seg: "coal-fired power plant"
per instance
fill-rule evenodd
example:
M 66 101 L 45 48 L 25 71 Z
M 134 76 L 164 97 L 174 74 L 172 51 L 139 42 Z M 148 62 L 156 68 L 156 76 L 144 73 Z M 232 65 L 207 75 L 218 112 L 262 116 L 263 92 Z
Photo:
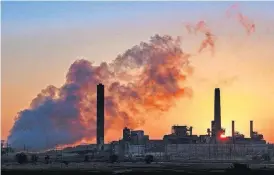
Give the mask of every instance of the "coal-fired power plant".
M 104 85 L 102 84 L 98 84 L 97 87 L 97 145 L 100 150 L 104 149 L 103 148 L 104 142 Z
M 73 148 L 64 148 L 69 152 L 86 152 L 90 151 L 94 153 L 95 150 L 98 156 L 110 154 L 119 154 L 119 156 L 124 157 L 149 153 L 149 154 L 153 154 L 153 152 L 161 153 L 172 156 L 173 154 L 177 156 L 183 152 L 186 154 L 190 154 L 194 153 L 198 155 L 202 155 L 206 157 L 211 154 L 215 148 L 225 151 L 222 153 L 219 152 L 220 156 L 223 154 L 227 154 L 235 149 L 236 150 L 235 157 L 239 154 L 239 150 L 241 150 L 240 152 L 247 152 L 251 150 L 256 150 L 260 152 L 265 152 L 267 145 L 263 137 L 263 135 L 253 130 L 254 128 L 252 119 L 250 122 L 250 137 L 246 137 L 238 132 L 235 126 L 236 121 L 232 119 L 231 126 L 231 136 L 227 136 L 224 129 L 222 128 L 221 119 L 221 96 L 219 87 L 214 89 L 214 110 L 212 111 L 212 115 L 211 128 L 208 127 L 204 135 L 196 135 L 193 131 L 193 127 L 184 125 L 175 125 L 171 126 L 171 133 L 168 133 L 161 138 L 163 139 L 151 140 L 149 137 L 143 130 L 135 130 L 125 123 L 123 131 L 121 131 L 122 135 L 122 139 L 113 141 L 109 144 L 105 144 L 104 138 L 105 130 L 105 101 L 104 84 L 97 84 L 97 119 L 96 126 L 97 124 L 96 132 L 97 130 L 96 144 L 91 144 L 88 146 L 84 145 L 80 145 Z M 253 152 L 254 154 L 258 152 Z
M 147 155 L 153 156 L 158 161 L 177 161 L 194 160 L 205 161 L 214 160 L 221 161 L 234 160 L 238 161 L 243 160 L 252 160 L 253 156 L 256 160 L 264 158 L 269 149 L 268 145 L 261 134 L 253 130 L 253 120 L 250 121 L 250 138 L 248 138 L 236 131 L 235 127 L 236 121 L 232 119 L 231 126 L 231 136 L 226 136 L 221 124 L 221 101 L 220 89 L 216 88 L 214 91 L 214 112 L 212 109 L 212 114 L 211 129 L 207 128 L 205 135 L 196 135 L 193 131 L 193 127 L 184 125 L 175 125 L 171 126 L 171 132 L 158 139 L 152 139 L 142 130 L 135 130 L 125 123 L 124 124 L 124 128 L 121 132 L 122 139 L 114 140 L 106 144 L 104 142 L 105 126 L 104 111 L 106 106 L 106 114 L 108 114 L 108 105 L 104 104 L 105 99 L 104 84 L 98 84 L 97 87 L 97 140 L 97 144 L 81 145 L 73 147 L 67 147 L 60 152 L 67 154 L 71 161 L 72 155 L 66 153 L 73 153 L 73 157 L 77 152 L 77 161 L 80 155 L 85 155 L 85 162 L 87 156 L 95 161 L 107 161 L 116 154 L 120 161 L 137 161 L 146 159 Z M 50 153 L 57 153 L 57 149 Z
M 214 111 L 213 116 L 214 120 L 211 121 L 211 129 L 207 128 L 207 134 L 203 135 L 197 135 L 193 133 L 193 127 L 184 125 L 173 125 L 171 128 L 171 133 L 164 135 L 162 139 L 154 140 L 150 139 L 143 130 L 133 130 L 125 124 L 125 126 L 122 132 L 122 139 L 113 141 L 109 144 L 104 143 L 104 84 L 97 84 L 97 143 L 92 146 L 78 146 L 80 151 L 86 151 L 89 149 L 92 151 L 97 150 L 97 156 L 101 156 L 111 154 L 116 154 L 122 159 L 132 158 L 135 156 L 143 156 L 147 154 L 155 154 L 159 155 L 159 153 L 168 157 L 177 156 L 176 159 L 181 156 L 183 158 L 193 156 L 199 156 L 199 160 L 205 158 L 205 160 L 211 159 L 215 158 L 230 154 L 229 158 L 237 158 L 237 156 L 241 156 L 238 152 L 245 153 L 249 152 L 250 155 L 257 155 L 267 150 L 267 146 L 266 142 L 263 138 L 263 135 L 253 131 L 253 121 L 250 121 L 250 138 L 247 138 L 235 130 L 235 120 L 232 121 L 232 131 L 231 136 L 226 136 L 221 124 L 221 98 L 220 89 L 216 88 L 214 92 Z M 254 150 L 251 153 L 250 150 Z

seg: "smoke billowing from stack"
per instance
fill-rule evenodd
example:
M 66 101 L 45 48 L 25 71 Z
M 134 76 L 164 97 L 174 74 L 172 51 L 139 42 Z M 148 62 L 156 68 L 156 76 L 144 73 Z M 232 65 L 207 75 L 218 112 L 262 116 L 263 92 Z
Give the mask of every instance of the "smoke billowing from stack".
M 154 35 L 148 43 L 143 42 L 139 45 L 135 46 L 116 58 L 110 63 L 103 62 L 98 67 L 86 60 L 77 60 L 69 68 L 64 85 L 58 88 L 51 85 L 41 91 L 31 103 L 28 109 L 20 111 L 12 128 L 7 141 L 15 148 L 22 149 L 24 144 L 29 149 L 46 149 L 55 147 L 57 145 L 65 145 L 78 143 L 84 140 L 90 141 L 95 139 L 96 135 L 96 85 L 100 83 L 104 84 L 106 88 L 104 92 L 105 98 L 105 136 L 111 136 L 107 131 L 116 130 L 121 130 L 126 126 L 133 129 L 144 124 L 147 118 L 169 110 L 175 103 L 176 99 L 186 95 L 191 95 L 190 89 L 183 84 L 188 76 L 193 70 L 188 61 L 189 55 L 182 51 L 180 44 L 180 39 L 164 36 Z M 117 135 L 112 138 L 116 139 Z
M 219 88 L 215 88 L 214 99 L 214 116 L 215 128 L 215 132 L 217 132 L 218 133 L 221 129 L 221 109 L 220 94 L 220 90 Z

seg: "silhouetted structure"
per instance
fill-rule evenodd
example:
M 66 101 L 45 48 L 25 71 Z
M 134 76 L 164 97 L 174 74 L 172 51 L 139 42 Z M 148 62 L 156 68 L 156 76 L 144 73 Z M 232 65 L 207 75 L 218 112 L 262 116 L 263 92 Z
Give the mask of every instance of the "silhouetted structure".
M 193 134 L 193 126 L 176 125 L 172 126 L 172 130 L 170 134 L 164 135 L 163 139 L 155 140 L 150 140 L 148 135 L 145 135 L 144 130 L 132 130 L 126 126 L 123 130 L 123 138 L 118 141 L 114 141 L 110 144 L 104 144 L 104 85 L 100 84 L 97 87 L 97 145 L 90 145 L 88 149 L 86 146 L 79 146 L 74 148 L 74 152 L 88 151 L 86 149 L 93 150 L 97 147 L 100 156 L 105 155 L 105 153 L 112 155 L 119 155 L 119 159 L 123 160 L 135 158 L 137 159 L 141 156 L 152 155 L 158 158 L 169 160 L 184 160 L 186 157 L 190 159 L 197 158 L 206 160 L 213 159 L 223 159 L 226 154 L 228 156 L 224 159 L 239 159 L 237 158 L 245 159 L 246 155 L 251 156 L 264 154 L 268 149 L 266 142 L 263 138 L 263 135 L 253 130 L 253 122 L 250 121 L 250 138 L 244 138 L 246 137 L 235 130 L 235 121 L 232 121 L 232 131 L 231 136 L 225 136 L 225 130 L 221 126 L 221 114 L 220 91 L 219 87 L 215 89 L 214 100 L 214 119 L 211 123 L 211 131 L 208 127 L 206 135 L 200 135 L 200 136 Z
M 221 109 L 220 94 L 220 90 L 219 88 L 215 88 L 214 101 L 214 114 L 215 130 L 215 136 L 219 136 L 219 134 L 222 128 L 221 127 Z
M 192 133 L 193 127 L 191 126 L 189 127 L 185 126 L 181 126 L 175 125 L 171 127 L 173 128 L 172 129 L 171 134 L 167 135 L 164 135 L 163 140 L 166 142 L 164 143 L 175 144 L 184 144 L 197 143 L 199 141 L 199 137 L 197 135 L 193 135 Z
M 215 121 L 213 121 L 215 120 L 211 121 L 211 136 L 214 137 L 215 135 Z
M 103 149 L 104 143 L 104 85 L 102 84 L 98 84 L 97 87 L 97 145 L 100 150 Z
M 253 121 L 251 119 L 250 124 L 250 138 L 253 138 Z
M 232 135 L 231 133 L 232 138 L 232 142 L 235 143 L 235 123 L 236 122 L 232 121 Z
M 131 139 L 131 130 L 129 128 L 125 127 L 123 130 L 123 140 L 126 141 L 130 141 Z

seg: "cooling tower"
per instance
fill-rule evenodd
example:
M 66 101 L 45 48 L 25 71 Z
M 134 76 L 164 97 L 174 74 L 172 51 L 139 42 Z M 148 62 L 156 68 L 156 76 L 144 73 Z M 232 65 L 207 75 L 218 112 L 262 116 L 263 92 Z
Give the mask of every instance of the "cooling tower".
M 98 86 L 97 84 L 97 145 L 100 146 L 100 149 L 103 149 L 104 141 L 104 86 L 103 84 L 99 84 Z

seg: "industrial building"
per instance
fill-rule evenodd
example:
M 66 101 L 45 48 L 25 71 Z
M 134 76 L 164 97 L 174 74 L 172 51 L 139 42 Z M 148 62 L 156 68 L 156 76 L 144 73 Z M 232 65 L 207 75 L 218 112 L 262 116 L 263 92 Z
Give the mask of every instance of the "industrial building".
M 105 125 L 104 116 L 104 84 L 97 84 L 97 133 L 96 144 L 83 145 L 79 145 L 75 147 L 68 147 L 60 151 L 65 154 L 74 153 L 91 156 L 92 157 L 105 157 L 115 153 L 120 158 L 125 160 L 144 156 L 149 154 L 154 156 L 155 160 L 167 161 L 190 160 L 248 160 L 253 159 L 254 156 L 262 156 L 267 154 L 274 158 L 274 146 L 266 143 L 262 134 L 260 134 L 254 130 L 254 122 L 250 120 L 250 134 L 248 138 L 236 131 L 236 124 L 234 120 L 231 122 L 232 132 L 230 137 L 225 137 L 225 129 L 222 128 L 221 121 L 221 93 L 219 88 L 216 88 L 214 92 L 214 113 L 210 128 L 207 128 L 206 134 L 202 135 L 197 135 L 193 134 L 193 126 L 183 126 L 175 125 L 171 127 L 171 133 L 164 135 L 162 139 L 154 140 L 150 139 L 148 135 L 142 130 L 131 130 L 130 128 L 126 127 L 121 131 L 122 139 L 106 144 L 104 141 L 104 129 Z M 4 146 L 4 140 L 1 143 L 2 151 Z
M 150 140 L 148 135 L 144 135 L 144 131 L 137 131 L 131 130 L 126 127 L 123 130 L 123 137 L 120 141 L 113 142 L 115 152 L 124 155 L 153 154 L 164 155 L 168 157 L 194 157 L 215 158 L 230 154 L 230 158 L 240 157 L 244 155 L 255 155 L 267 153 L 268 146 L 263 138 L 263 135 L 253 131 L 253 121 L 250 121 L 250 137 L 248 138 L 236 131 L 235 130 L 235 121 L 232 121 L 232 132 L 231 137 L 224 136 L 225 132 L 221 124 L 221 96 L 220 89 L 216 87 L 214 95 L 214 119 L 211 123 L 211 128 L 207 128 L 207 135 L 193 135 L 193 127 L 174 125 L 170 134 L 163 136 L 163 139 L 159 140 Z
M 78 151 L 94 151 L 98 152 L 98 150 L 106 152 L 111 152 L 111 154 L 117 154 L 122 157 L 129 157 L 149 154 L 170 160 L 183 159 L 221 159 L 242 159 L 248 156 L 261 155 L 267 153 L 269 149 L 269 146 L 263 138 L 263 135 L 258 133 L 253 130 L 253 121 L 250 121 L 250 137 L 247 138 L 235 130 L 235 121 L 232 121 L 232 132 L 230 137 L 224 137 L 225 130 L 221 127 L 221 95 L 219 87 L 215 89 L 214 100 L 214 119 L 211 123 L 211 128 L 208 128 L 205 135 L 193 135 L 193 127 L 173 125 L 171 129 L 171 133 L 162 137 L 164 138 L 157 140 L 150 140 L 148 135 L 145 135 L 144 131 L 140 130 L 132 130 L 129 128 L 125 127 L 122 132 L 122 140 L 114 141 L 109 144 L 104 144 L 104 85 L 100 84 L 97 87 L 97 145 L 81 146 L 76 147 Z M 65 150 L 69 152 L 69 148 Z
M 166 144 L 266 144 L 266 142 L 263 138 L 263 135 L 253 131 L 253 121 L 250 121 L 250 138 L 244 138 L 246 137 L 235 130 L 235 121 L 232 121 L 232 132 L 231 137 L 224 137 L 225 129 L 222 128 L 221 123 L 221 100 L 220 89 L 216 87 L 214 98 L 214 119 L 211 123 L 211 130 L 209 127 L 207 130 L 207 134 L 198 136 L 199 135 L 193 135 L 193 127 L 184 126 L 180 126 L 174 125 L 171 129 L 171 134 L 163 136 L 162 142 Z M 134 145 L 139 144 L 144 144 L 150 142 L 148 135 L 144 135 L 144 131 L 132 131 L 126 127 L 123 131 L 123 141 Z

